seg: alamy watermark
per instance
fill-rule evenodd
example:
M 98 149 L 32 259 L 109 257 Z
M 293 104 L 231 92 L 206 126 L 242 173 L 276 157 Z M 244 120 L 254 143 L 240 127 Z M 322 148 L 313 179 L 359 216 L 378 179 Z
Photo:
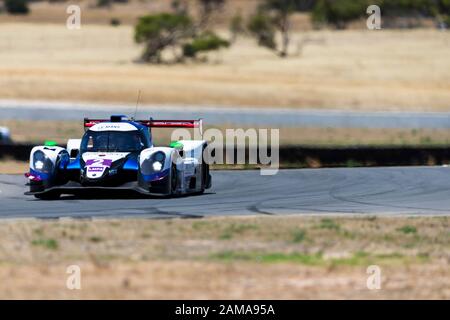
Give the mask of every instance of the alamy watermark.
M 203 135 L 194 130 L 194 137 L 188 129 L 177 129 L 172 132 L 171 141 L 188 140 L 204 140 L 209 141 L 208 147 L 203 150 L 203 158 L 209 165 L 216 164 L 261 165 L 261 175 L 274 175 L 278 173 L 279 169 L 279 129 L 226 129 L 225 134 L 219 129 L 211 128 L 204 131 Z
M 193 137 L 189 130 L 185 129 L 177 129 L 172 132 L 171 141 L 188 140 L 204 140 L 209 141 L 208 147 L 203 150 L 203 157 L 199 157 L 210 165 L 214 164 L 247 165 L 261 165 L 261 175 L 268 176 L 277 174 L 280 167 L 280 129 L 226 129 L 225 134 L 219 129 L 212 128 L 206 130 L 203 135 L 195 131 Z
M 81 290 L 81 270 L 80 266 L 76 265 L 71 265 L 67 267 L 66 272 L 66 273 L 70 275 L 67 277 L 66 284 L 67 289 L 72 290 Z
M 377 5 L 371 5 L 367 8 L 366 12 L 369 16 L 366 22 L 367 28 L 370 30 L 380 30 L 382 21 L 381 20 L 381 8 Z
M 381 288 L 381 269 L 379 266 L 375 265 L 371 265 L 366 269 L 366 273 L 369 275 L 366 282 L 366 285 L 369 290 L 380 290 Z
M 76 5 L 69 5 L 66 10 L 66 13 L 69 14 L 69 15 L 66 21 L 66 25 L 67 29 L 72 30 L 77 30 L 81 29 L 81 10 L 80 6 Z

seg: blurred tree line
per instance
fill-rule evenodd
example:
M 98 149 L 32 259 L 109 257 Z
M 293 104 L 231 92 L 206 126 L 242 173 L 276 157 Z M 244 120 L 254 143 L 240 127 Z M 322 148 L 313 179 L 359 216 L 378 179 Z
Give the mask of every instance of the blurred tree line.
M 371 5 L 379 5 L 382 12 L 383 22 L 395 17 L 427 17 L 434 18 L 442 28 L 450 26 L 450 0 L 262 0 L 254 13 L 249 17 L 244 17 L 239 10 L 230 20 L 230 28 L 231 37 L 226 39 L 219 35 L 213 30 L 214 20 L 222 14 L 226 5 L 230 5 L 233 1 L 221 0 L 195 0 L 194 9 L 188 7 L 194 2 L 187 0 L 168 0 L 172 9 L 168 12 L 146 15 L 140 18 L 135 28 L 134 40 L 138 43 L 144 44 L 145 49 L 142 55 L 142 61 L 158 63 L 163 61 L 163 52 L 171 50 L 176 61 L 197 58 L 201 53 L 228 47 L 241 35 L 249 35 L 255 38 L 258 44 L 275 52 L 281 57 L 286 57 L 291 40 L 292 26 L 292 16 L 299 12 L 308 12 L 315 27 L 330 26 L 340 29 L 346 28 L 349 22 L 367 17 L 366 9 Z M 2 0 L 4 10 L 12 14 L 25 14 L 29 13 L 28 3 L 35 0 Z M 99 7 L 110 7 L 113 3 L 128 2 L 128 0 L 96 0 Z M 116 19 L 110 23 L 118 26 L 121 22 Z M 53 2 L 66 0 L 49 0 Z
M 330 25 L 343 30 L 347 25 L 351 21 L 367 17 L 366 11 L 369 6 L 374 4 L 381 7 L 383 18 L 405 16 L 434 17 L 443 25 L 450 26 L 450 0 L 263 0 L 257 11 L 257 13 L 251 17 L 247 27 L 250 32 L 257 40 L 259 45 L 263 46 L 275 51 L 282 57 L 287 56 L 290 39 L 291 24 L 290 20 L 293 13 L 298 12 L 310 12 L 313 23 L 317 26 L 326 25 Z M 276 39 L 277 32 L 281 35 L 281 44 L 277 44 Z M 231 31 L 236 30 L 236 26 L 231 26 Z
M 366 8 L 371 5 L 378 5 L 381 9 L 384 18 L 403 17 L 433 17 L 439 20 L 448 20 L 450 13 L 450 0 L 317 0 L 312 10 L 312 17 L 314 22 L 320 24 L 330 24 L 340 29 L 345 28 L 348 22 L 364 17 L 366 13 Z
M 198 0 L 200 10 L 199 21 L 195 22 L 188 14 L 187 1 L 183 0 L 174 0 L 172 2 L 175 13 L 169 16 L 153 15 L 142 18 L 136 28 L 135 40 L 139 43 L 146 43 L 146 48 L 142 58 L 146 61 L 160 61 L 160 53 L 167 47 L 182 46 L 182 54 L 179 58 L 179 62 L 188 57 L 195 58 L 199 53 L 212 50 L 216 50 L 231 45 L 240 34 L 248 34 L 254 37 L 259 45 L 267 48 L 275 52 L 281 57 L 287 57 L 291 40 L 292 24 L 292 15 L 298 12 L 308 12 L 316 26 L 329 25 L 339 29 L 344 29 L 350 21 L 367 17 L 366 11 L 369 6 L 375 4 L 380 6 L 384 18 L 388 17 L 409 16 L 432 17 L 444 24 L 450 24 L 450 0 L 262 0 L 255 13 L 246 20 L 240 12 L 231 18 L 230 25 L 231 38 L 227 40 L 222 38 L 212 31 L 210 23 L 214 13 L 223 10 L 226 0 Z M 170 26 L 165 23 L 166 19 L 172 19 Z M 151 32 L 145 31 L 150 26 Z

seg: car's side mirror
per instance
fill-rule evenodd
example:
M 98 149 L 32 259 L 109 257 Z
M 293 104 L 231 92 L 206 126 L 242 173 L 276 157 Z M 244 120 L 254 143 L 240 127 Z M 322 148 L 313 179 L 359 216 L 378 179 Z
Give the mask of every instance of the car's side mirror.
M 179 150 L 179 154 L 182 159 L 184 156 L 184 150 Z
M 70 158 L 76 158 L 79 154 L 79 149 L 72 149 L 70 152 Z

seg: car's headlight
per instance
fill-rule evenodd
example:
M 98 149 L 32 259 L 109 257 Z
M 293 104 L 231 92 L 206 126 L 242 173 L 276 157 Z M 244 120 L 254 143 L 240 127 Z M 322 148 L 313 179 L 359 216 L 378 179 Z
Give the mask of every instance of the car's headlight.
M 44 166 L 44 162 L 43 162 L 39 160 L 35 162 L 35 169 L 40 170 L 42 170 Z
M 53 169 L 53 164 L 51 160 L 46 156 L 44 152 L 43 152 L 39 150 L 33 154 L 33 161 L 34 169 L 41 172 L 46 173 L 51 173 Z
M 154 171 L 158 172 L 161 171 L 162 167 L 163 167 L 162 163 L 158 161 L 157 161 L 155 162 L 154 162 L 152 166 L 154 170 Z
M 166 156 L 163 152 L 160 151 L 153 154 L 142 162 L 141 167 L 141 173 L 145 175 L 149 175 L 155 173 L 161 172 L 163 169 Z

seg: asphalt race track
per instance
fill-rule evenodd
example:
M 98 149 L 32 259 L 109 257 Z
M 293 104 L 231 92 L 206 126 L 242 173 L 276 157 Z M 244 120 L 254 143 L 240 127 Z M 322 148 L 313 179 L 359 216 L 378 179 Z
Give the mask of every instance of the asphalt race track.
M 234 108 L 207 106 L 202 107 L 188 106 L 175 106 L 167 105 L 161 106 L 141 105 L 136 113 L 137 118 L 147 119 L 150 115 L 156 119 L 191 119 L 204 118 L 207 125 L 216 125 L 231 124 L 235 127 L 245 126 L 282 127 L 361 128 L 415 128 L 448 129 L 450 125 L 450 113 L 446 112 L 366 112 L 327 110 L 301 110 L 274 108 Z M 0 100 L 0 118 L 4 120 L 10 119 L 33 120 L 68 120 L 81 122 L 83 117 L 100 118 L 108 118 L 112 114 L 120 114 L 133 115 L 135 111 L 135 105 L 113 105 L 52 102 L 31 102 L 4 100 Z
M 407 168 L 361 168 L 282 170 L 275 176 L 261 176 L 258 171 L 213 171 L 213 188 L 203 195 L 173 198 L 144 198 L 140 196 L 113 194 L 97 199 L 96 196 L 82 199 L 64 195 L 60 200 L 48 201 L 38 200 L 33 197 L 22 195 L 26 190 L 25 177 L 14 175 L 0 175 L 0 218 L 18 218 L 33 217 L 47 219 L 67 217 L 79 218 L 112 217 L 140 217 L 159 218 L 182 217 L 197 217 L 221 215 L 253 215 L 258 214 L 269 215 L 292 214 L 372 214 L 395 215 L 399 214 L 412 215 L 448 215 L 450 211 L 450 168 L 440 167 L 411 167 Z

